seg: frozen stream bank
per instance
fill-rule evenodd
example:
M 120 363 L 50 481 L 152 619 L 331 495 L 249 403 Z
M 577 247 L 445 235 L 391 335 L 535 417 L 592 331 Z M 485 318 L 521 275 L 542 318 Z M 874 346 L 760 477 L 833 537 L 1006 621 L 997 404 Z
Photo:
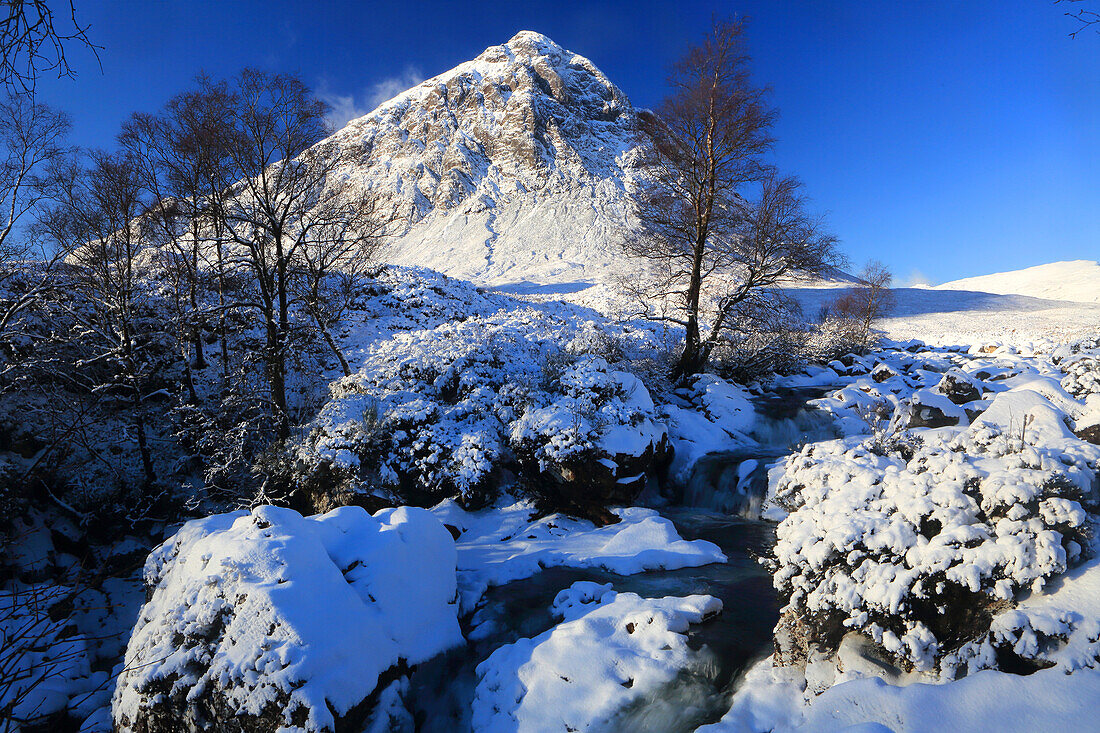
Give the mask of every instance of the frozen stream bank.
M 549 568 L 532 577 L 490 589 L 465 629 L 470 644 L 419 667 L 412 677 L 410 695 L 418 729 L 425 731 L 458 731 L 471 729 L 470 711 L 475 692 L 477 665 L 502 645 L 541 634 L 557 623 L 549 611 L 557 593 L 578 581 L 609 582 L 618 593 L 635 593 L 645 598 L 705 594 L 720 599 L 723 607 L 719 615 L 691 627 L 687 634 L 691 662 L 673 681 L 622 709 L 605 723 L 608 730 L 655 731 L 689 731 L 720 718 L 728 708 L 731 686 L 736 677 L 753 660 L 771 652 L 772 631 L 779 613 L 769 574 L 754 560 L 757 553 L 766 553 L 775 539 L 770 525 L 701 509 L 671 508 L 663 511 L 686 540 L 704 539 L 719 545 L 729 562 L 668 571 L 656 571 L 626 576 L 595 569 Z

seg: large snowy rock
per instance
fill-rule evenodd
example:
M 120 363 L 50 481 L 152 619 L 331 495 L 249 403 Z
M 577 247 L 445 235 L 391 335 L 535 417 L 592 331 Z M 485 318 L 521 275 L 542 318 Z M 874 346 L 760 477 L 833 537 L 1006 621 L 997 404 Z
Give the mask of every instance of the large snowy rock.
M 149 596 L 131 636 L 112 706 L 118 731 L 174 731 L 200 729 L 216 721 L 250 731 L 329 731 L 361 721 L 368 712 L 376 686 L 404 664 L 416 664 L 463 641 L 456 613 L 456 551 L 451 535 L 427 510 L 408 508 L 383 510 L 372 516 L 359 507 L 344 507 L 321 516 L 303 517 L 292 510 L 268 506 L 192 521 L 150 555 L 145 570 Z
M 587 59 L 561 47 L 539 33 L 523 31 L 504 43 L 391 99 L 366 116 L 353 121 L 319 146 L 339 161 L 337 177 L 390 198 L 408 215 L 409 226 L 386 255 L 391 262 L 424 266 L 481 283 L 591 283 L 621 269 L 614 245 L 632 225 L 628 193 L 643 143 L 639 135 L 637 117 L 628 99 Z

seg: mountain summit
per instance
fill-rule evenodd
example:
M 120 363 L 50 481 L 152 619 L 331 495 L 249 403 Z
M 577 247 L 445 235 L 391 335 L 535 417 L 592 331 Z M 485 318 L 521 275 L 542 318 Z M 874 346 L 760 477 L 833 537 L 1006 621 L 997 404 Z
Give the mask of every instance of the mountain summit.
M 386 102 L 322 142 L 340 162 L 339 172 L 356 184 L 395 200 L 409 216 L 407 229 L 390 250 L 386 259 L 400 264 L 424 266 L 484 284 L 597 282 L 619 270 L 621 257 L 613 245 L 631 225 L 628 191 L 645 144 L 637 131 L 637 116 L 629 100 L 591 61 L 561 47 L 542 34 L 523 30 L 503 45 L 490 47 L 475 59 L 428 80 Z

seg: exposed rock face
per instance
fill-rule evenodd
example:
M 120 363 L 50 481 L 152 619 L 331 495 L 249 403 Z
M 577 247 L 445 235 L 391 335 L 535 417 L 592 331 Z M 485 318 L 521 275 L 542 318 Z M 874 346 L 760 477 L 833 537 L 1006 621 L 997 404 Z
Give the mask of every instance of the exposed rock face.
M 1098 445 L 1100 445 L 1100 423 L 1081 428 L 1076 433 L 1077 437 L 1085 441 Z
M 872 369 L 871 376 L 876 383 L 882 383 L 899 375 L 896 371 L 887 365 L 880 363 Z
M 672 459 L 672 449 L 667 436 L 663 433 L 657 441 L 649 443 L 640 454 L 617 453 L 613 455 L 605 455 L 595 452 L 571 457 L 560 462 L 548 465 L 544 471 L 537 473 L 537 462 L 528 462 L 529 471 L 538 476 L 543 492 L 555 495 L 560 504 L 554 507 L 578 513 L 601 524 L 618 522 L 617 518 L 608 511 L 594 511 L 602 507 L 631 504 L 645 486 L 648 477 L 656 473 Z
M 388 254 L 394 262 L 426 266 L 460 277 L 486 282 L 533 280 L 541 281 L 591 279 L 613 269 L 618 258 L 608 244 L 630 227 L 628 190 L 644 145 L 637 131 L 637 117 L 628 99 L 587 59 L 564 49 L 540 34 L 523 30 L 503 45 L 491 47 L 474 59 L 402 93 L 321 143 L 340 161 L 339 176 L 392 197 L 409 216 L 409 228 Z

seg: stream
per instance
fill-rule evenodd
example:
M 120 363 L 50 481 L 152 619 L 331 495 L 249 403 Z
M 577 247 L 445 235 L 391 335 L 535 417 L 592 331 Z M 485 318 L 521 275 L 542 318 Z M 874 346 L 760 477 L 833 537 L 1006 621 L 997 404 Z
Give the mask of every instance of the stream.
M 828 416 L 805 404 L 826 389 L 773 391 L 754 400 L 759 416 L 752 437 L 761 444 L 755 449 L 711 453 L 699 460 L 687 485 L 675 492 L 673 505 L 658 508 L 672 522 L 685 540 L 703 539 L 717 544 L 728 557 L 728 563 L 623 576 L 597 569 L 547 568 L 535 576 L 489 589 L 475 614 L 463 622 L 469 644 L 419 666 L 411 676 L 408 700 L 419 731 L 446 733 L 469 730 L 477 665 L 501 645 L 541 634 L 556 624 L 549 610 L 556 594 L 578 580 L 612 583 L 614 590 L 652 597 L 709 594 L 723 601 L 722 613 L 690 628 L 687 641 L 694 652 L 691 664 L 666 686 L 641 696 L 612 717 L 603 728 L 608 731 L 681 733 L 718 720 L 727 710 L 738 677 L 750 664 L 772 652 L 772 631 L 778 619 L 778 603 L 769 575 L 756 559 L 769 552 L 774 542 L 774 525 L 757 519 L 766 492 L 768 467 L 804 443 L 837 437 Z

